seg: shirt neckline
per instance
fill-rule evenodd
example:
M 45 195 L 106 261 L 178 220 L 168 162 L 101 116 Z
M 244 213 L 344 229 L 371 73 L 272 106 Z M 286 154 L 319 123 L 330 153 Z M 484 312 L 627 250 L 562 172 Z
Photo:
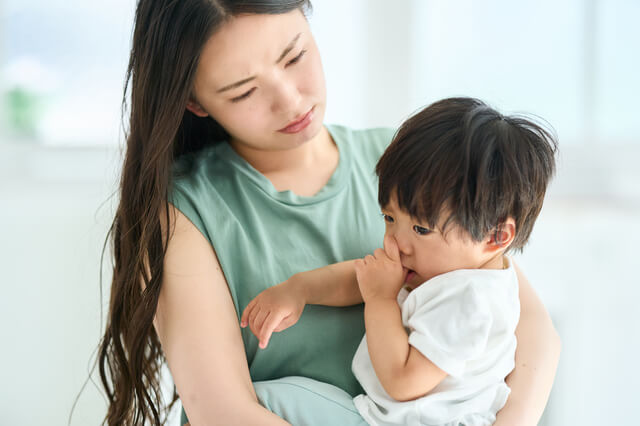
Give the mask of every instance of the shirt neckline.
M 348 181 L 347 177 L 349 169 L 350 161 L 347 141 L 345 141 L 332 125 L 324 125 L 332 139 L 335 143 L 339 153 L 338 165 L 327 182 L 317 193 L 312 196 L 303 196 L 295 194 L 292 190 L 279 191 L 274 187 L 271 181 L 253 167 L 232 148 L 228 142 L 221 143 L 217 154 L 236 169 L 244 174 L 254 184 L 273 199 L 288 205 L 306 205 L 318 203 L 333 197 L 343 189 Z

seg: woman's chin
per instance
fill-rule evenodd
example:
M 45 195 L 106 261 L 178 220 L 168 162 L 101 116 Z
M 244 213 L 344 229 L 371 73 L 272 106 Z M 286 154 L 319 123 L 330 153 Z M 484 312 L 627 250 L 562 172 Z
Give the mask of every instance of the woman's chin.
M 310 125 L 302 131 L 298 133 L 294 134 L 284 135 L 288 142 L 286 145 L 292 148 L 296 148 L 300 146 L 304 145 L 315 140 L 321 133 L 323 129 L 323 125 L 321 121 L 310 123 Z

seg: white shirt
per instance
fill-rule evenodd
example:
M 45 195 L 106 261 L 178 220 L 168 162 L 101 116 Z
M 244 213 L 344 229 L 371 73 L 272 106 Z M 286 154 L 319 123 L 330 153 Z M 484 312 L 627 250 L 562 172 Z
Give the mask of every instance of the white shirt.
M 507 270 L 457 270 L 432 278 L 410 292 L 403 288 L 398 295 L 398 302 L 401 308 L 403 324 L 409 335 L 409 343 L 449 375 L 427 395 L 405 403 L 394 400 L 387 394 L 375 374 L 368 351 L 365 335 L 357 350 L 352 363 L 352 370 L 367 394 L 354 397 L 355 406 L 370 425 L 411 425 L 468 426 L 491 425 L 495 420 L 495 414 L 504 406 L 510 391 L 503 378 L 513 369 L 516 345 L 515 329 L 518 322 L 520 310 L 517 277 L 510 258 Z

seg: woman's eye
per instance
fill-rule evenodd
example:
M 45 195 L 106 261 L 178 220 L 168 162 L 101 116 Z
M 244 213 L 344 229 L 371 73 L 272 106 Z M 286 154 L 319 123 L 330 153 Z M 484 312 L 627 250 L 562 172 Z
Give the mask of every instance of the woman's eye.
M 382 214 L 383 218 L 384 218 L 385 222 L 392 223 L 394 222 L 394 220 L 392 216 L 386 214 Z
M 306 52 L 306 50 L 302 50 L 298 55 L 289 61 L 287 62 L 285 66 L 287 66 L 295 64 L 303 57 Z
M 432 231 L 429 229 L 421 226 L 415 225 L 413 227 L 414 232 L 415 232 L 419 235 L 426 235 L 430 233 Z
M 256 88 L 254 87 L 245 93 L 237 97 L 231 99 L 232 102 L 238 102 L 249 97 L 255 90 Z

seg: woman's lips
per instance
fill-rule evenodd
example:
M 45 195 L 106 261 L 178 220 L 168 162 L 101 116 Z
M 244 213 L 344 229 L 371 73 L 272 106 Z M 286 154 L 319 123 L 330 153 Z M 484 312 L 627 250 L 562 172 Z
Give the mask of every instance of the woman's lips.
M 313 119 L 314 108 L 313 106 L 306 114 L 300 118 L 295 120 L 282 129 L 278 130 L 279 132 L 284 133 L 290 134 L 297 133 L 303 130 L 310 124 Z

